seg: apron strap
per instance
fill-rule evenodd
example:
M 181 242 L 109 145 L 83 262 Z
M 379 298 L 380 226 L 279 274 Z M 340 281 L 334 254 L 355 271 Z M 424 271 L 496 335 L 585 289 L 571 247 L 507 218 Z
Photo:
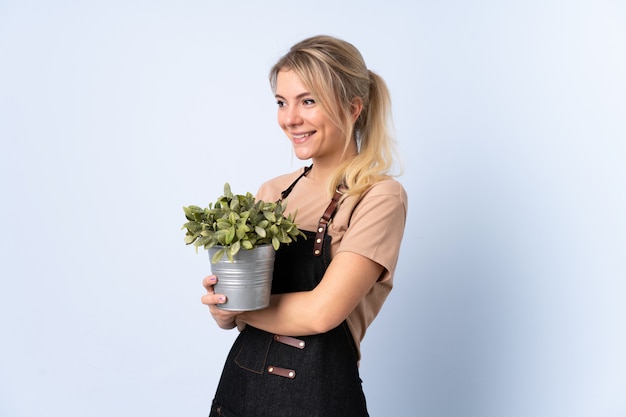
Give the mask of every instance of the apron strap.
M 332 219 L 337 209 L 338 203 L 343 194 L 341 185 L 335 191 L 331 201 L 319 221 L 314 244 L 314 256 L 320 256 L 321 254 L 325 236 L 328 225 Z M 277 203 L 281 203 L 291 192 L 295 186 L 302 177 L 306 176 L 313 166 L 313 165 L 304 168 L 303 173 L 294 180 L 288 188 L 281 192 L 281 196 L 277 201 Z
M 314 256 L 320 256 L 326 232 L 328 225 L 332 219 L 337 209 L 338 202 L 343 194 L 338 187 L 335 192 L 330 203 L 326 209 L 324 213 L 320 219 L 317 227 L 315 240 L 314 245 Z
M 303 172 L 288 188 L 281 192 L 281 196 L 277 202 L 277 203 L 281 203 L 291 192 L 295 186 L 302 177 L 306 176 L 311 169 L 313 165 L 309 165 L 311 166 L 305 167 Z

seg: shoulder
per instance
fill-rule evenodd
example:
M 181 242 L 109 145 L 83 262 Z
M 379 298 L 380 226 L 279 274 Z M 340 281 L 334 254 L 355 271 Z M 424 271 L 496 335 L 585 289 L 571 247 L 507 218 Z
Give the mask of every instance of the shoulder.
M 408 197 L 404 188 L 400 182 L 392 178 L 376 182 L 361 195 L 361 199 L 374 197 L 377 196 L 391 196 L 396 197 L 403 201 L 408 201 Z
M 408 197 L 404 188 L 400 182 L 392 178 L 384 180 L 375 183 L 362 194 L 359 198 L 359 202 L 363 202 L 372 199 L 377 199 L 384 198 L 387 200 L 394 200 L 398 203 L 400 203 L 406 207 L 408 203 Z
M 345 226 L 356 227 L 363 225 L 370 228 L 372 221 L 380 225 L 386 222 L 397 222 L 404 224 L 408 209 L 408 200 L 406 192 L 401 183 L 394 179 L 386 179 L 375 183 L 359 196 L 349 195 L 342 201 L 340 208 L 337 214 L 341 221 Z

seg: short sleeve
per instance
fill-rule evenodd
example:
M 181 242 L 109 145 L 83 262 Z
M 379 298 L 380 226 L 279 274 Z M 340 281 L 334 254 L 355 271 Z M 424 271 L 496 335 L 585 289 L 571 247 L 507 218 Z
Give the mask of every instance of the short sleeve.
M 406 192 L 400 183 L 394 180 L 387 180 L 376 184 L 364 193 L 352 212 L 349 224 L 337 252 L 351 252 L 359 254 L 370 259 L 384 267 L 385 271 L 378 281 L 384 281 L 392 277 L 396 266 L 405 226 L 408 202 Z

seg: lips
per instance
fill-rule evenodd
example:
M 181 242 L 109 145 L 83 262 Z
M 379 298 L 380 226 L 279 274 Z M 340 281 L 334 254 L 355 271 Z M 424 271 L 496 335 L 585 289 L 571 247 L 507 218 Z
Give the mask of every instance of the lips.
M 293 141 L 299 143 L 304 141 L 309 137 L 315 133 L 315 131 L 311 131 L 313 132 L 310 132 L 294 134 L 291 135 Z

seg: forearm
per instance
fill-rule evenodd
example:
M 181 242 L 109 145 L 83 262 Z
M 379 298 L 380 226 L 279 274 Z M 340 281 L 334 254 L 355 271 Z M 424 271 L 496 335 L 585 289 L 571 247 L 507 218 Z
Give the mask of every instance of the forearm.
M 237 322 L 243 322 L 271 333 L 284 335 L 301 336 L 323 333 L 333 327 L 323 312 L 319 310 L 315 302 L 312 302 L 315 298 L 313 291 L 284 294 L 271 295 L 270 307 L 260 310 L 244 312 L 237 316 Z
M 354 253 L 342 252 L 337 255 L 327 270 L 320 284 L 311 291 L 297 292 L 285 294 L 271 295 L 270 306 L 266 309 L 241 313 L 237 318 L 238 324 L 242 322 L 274 334 L 300 336 L 323 333 L 336 327 L 350 314 L 375 283 L 383 270 L 382 266 L 368 259 Z

